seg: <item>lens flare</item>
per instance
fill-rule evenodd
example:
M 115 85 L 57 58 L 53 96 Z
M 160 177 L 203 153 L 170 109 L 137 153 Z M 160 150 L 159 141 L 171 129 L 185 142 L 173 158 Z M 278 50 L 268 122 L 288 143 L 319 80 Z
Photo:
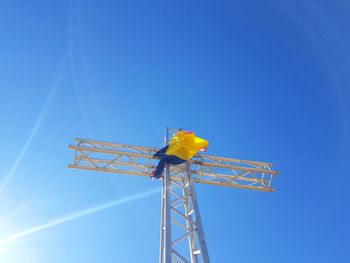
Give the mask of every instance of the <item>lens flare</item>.
M 110 202 L 97 206 L 65 216 L 53 220 L 47 223 L 40 225 L 15 233 L 4 239 L 0 240 L 0 245 L 5 244 L 30 235 L 44 230 L 73 220 L 79 218 L 90 215 L 95 213 L 115 206 L 120 205 L 154 194 L 160 192 L 160 189 L 155 189 L 150 191 L 149 191 L 124 198 Z
M 0 194 L 1 194 L 8 183 L 13 176 L 22 159 L 29 147 L 32 141 L 36 134 L 39 129 L 53 98 L 55 92 L 60 81 L 61 80 L 64 69 L 64 65 L 62 65 L 59 72 L 58 73 L 49 95 L 47 98 L 45 103 L 35 124 L 32 130 L 21 151 L 13 165 L 8 173 L 5 177 L 3 181 L 0 185 Z

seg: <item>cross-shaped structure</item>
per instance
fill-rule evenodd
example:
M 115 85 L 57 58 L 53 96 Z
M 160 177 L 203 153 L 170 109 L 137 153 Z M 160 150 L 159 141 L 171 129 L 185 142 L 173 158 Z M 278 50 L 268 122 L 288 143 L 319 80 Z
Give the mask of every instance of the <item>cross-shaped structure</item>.
M 272 170 L 272 163 L 235 159 L 231 158 L 197 154 L 194 158 L 182 165 L 174 166 L 166 165 L 164 180 L 162 180 L 160 239 L 160 248 L 159 263 L 173 263 L 177 262 L 192 263 L 210 263 L 209 257 L 194 187 L 194 183 L 199 183 L 270 192 L 275 191 L 271 186 L 273 177 L 280 172 Z M 75 150 L 74 163 L 67 165 L 72 168 L 139 176 L 151 176 L 151 171 L 156 168 L 157 161 L 152 155 L 160 149 L 148 147 L 83 139 L 76 139 L 76 145 L 70 145 L 69 148 Z M 178 130 L 166 128 L 165 144 L 169 144 L 169 136 Z

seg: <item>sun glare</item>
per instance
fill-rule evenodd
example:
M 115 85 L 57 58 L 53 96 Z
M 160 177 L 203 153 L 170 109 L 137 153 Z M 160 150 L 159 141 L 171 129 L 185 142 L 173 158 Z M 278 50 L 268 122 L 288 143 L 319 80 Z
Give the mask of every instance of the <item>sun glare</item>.
M 1 213 L 5 216 L 0 217 L 0 262 L 9 263 L 22 263 L 24 258 L 26 263 L 31 263 L 46 262 L 45 257 L 45 249 L 34 244 L 43 236 L 31 236 L 37 233 L 64 223 L 93 214 L 100 211 L 137 200 L 160 192 L 160 188 L 123 198 L 122 198 L 83 210 L 70 214 L 56 217 L 57 218 L 45 223 L 36 225 L 25 229 L 19 225 L 19 221 L 16 220 L 16 215 L 21 217 L 21 213 L 13 210 L 12 213 Z M 22 228 L 22 230 L 17 230 Z

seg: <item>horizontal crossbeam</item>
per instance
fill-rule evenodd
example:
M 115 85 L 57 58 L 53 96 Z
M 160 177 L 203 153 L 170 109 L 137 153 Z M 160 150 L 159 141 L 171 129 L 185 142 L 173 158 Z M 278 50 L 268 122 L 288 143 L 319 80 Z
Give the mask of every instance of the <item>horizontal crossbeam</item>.
M 157 166 L 157 159 L 152 155 L 160 149 L 149 147 L 132 145 L 84 139 L 76 139 L 76 145 L 69 145 L 69 148 L 75 151 L 74 163 L 68 165 L 70 168 L 81 169 L 140 176 L 150 176 L 152 170 Z M 270 192 L 275 191 L 271 186 L 273 178 L 279 172 L 272 170 L 272 163 L 245 160 L 223 157 L 198 154 L 189 161 L 191 167 L 192 179 L 194 183 L 198 183 L 247 189 Z M 184 171 L 185 167 L 184 165 L 170 167 L 172 171 Z M 177 177 L 175 172 L 175 176 L 171 178 L 174 181 L 181 181 L 183 177 Z

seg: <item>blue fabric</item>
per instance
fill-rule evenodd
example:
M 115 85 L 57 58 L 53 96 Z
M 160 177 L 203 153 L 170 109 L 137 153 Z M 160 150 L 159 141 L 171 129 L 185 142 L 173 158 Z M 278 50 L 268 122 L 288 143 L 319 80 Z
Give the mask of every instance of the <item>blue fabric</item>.
M 157 152 L 157 157 L 160 157 L 160 160 L 157 167 L 155 172 L 154 177 L 159 178 L 162 174 L 164 171 L 165 165 L 167 164 L 178 165 L 186 162 L 186 160 L 184 160 L 176 156 L 172 155 L 168 155 L 164 153 L 161 153 Z
M 168 145 L 164 147 L 158 151 L 158 152 L 153 155 L 155 157 L 160 157 L 161 155 L 162 154 L 166 152 L 169 146 L 170 145 Z

